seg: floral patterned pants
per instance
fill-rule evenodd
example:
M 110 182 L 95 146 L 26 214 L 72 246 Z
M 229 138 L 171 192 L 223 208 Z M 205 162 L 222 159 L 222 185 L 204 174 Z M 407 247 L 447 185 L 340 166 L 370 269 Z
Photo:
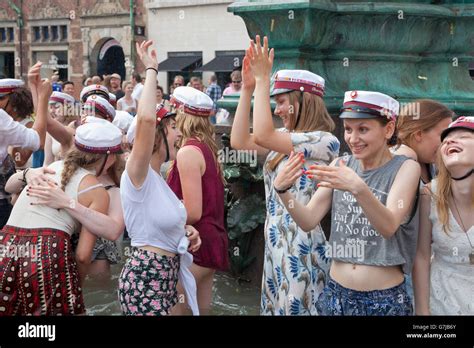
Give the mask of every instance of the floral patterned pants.
M 134 315 L 139 316 L 143 315 L 152 316 L 157 316 L 168 315 L 170 311 L 178 301 L 177 285 L 180 262 L 179 256 L 172 257 L 161 255 L 142 249 L 134 248 L 132 255 L 126 262 L 119 279 L 119 284 L 118 295 L 122 310 L 125 315 Z

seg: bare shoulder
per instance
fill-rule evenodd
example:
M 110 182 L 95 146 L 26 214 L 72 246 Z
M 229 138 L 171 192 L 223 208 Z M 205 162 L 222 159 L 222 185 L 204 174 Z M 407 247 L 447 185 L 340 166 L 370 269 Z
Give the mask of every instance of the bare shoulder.
M 195 146 L 188 145 L 180 148 L 177 153 L 177 158 L 178 162 L 184 163 L 188 162 L 195 163 L 200 161 L 204 161 L 204 157 L 202 153 L 199 148 Z
M 405 145 L 401 145 L 394 153 L 396 155 L 403 155 L 417 161 L 417 155 L 415 151 L 409 147 Z
M 89 206 L 92 202 L 96 202 L 100 204 L 107 204 L 108 206 L 109 200 L 109 196 L 107 192 L 103 186 L 96 186 L 101 183 L 98 180 L 96 176 L 92 175 L 86 175 L 81 181 L 78 188 L 78 191 L 83 191 L 93 187 L 95 187 L 79 195 L 78 199 L 80 203 Z

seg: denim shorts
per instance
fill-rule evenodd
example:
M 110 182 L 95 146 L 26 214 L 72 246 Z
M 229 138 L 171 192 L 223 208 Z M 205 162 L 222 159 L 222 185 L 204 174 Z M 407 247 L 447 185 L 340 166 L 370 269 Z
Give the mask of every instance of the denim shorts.
M 408 294 L 406 288 L 406 281 L 404 280 L 401 284 L 391 288 L 382 290 L 364 291 L 358 291 L 346 288 L 341 285 L 329 277 L 327 284 L 317 301 L 316 306 L 319 315 L 332 316 L 409 316 L 413 315 L 412 300 Z

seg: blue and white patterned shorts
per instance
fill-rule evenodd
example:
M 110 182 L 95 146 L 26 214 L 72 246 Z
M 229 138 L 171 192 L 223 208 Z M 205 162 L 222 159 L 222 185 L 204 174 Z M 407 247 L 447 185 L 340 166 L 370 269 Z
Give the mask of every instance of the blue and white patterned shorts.
M 412 301 L 406 290 L 406 281 L 404 280 L 401 284 L 391 288 L 382 290 L 366 291 L 358 291 L 350 289 L 344 287 L 329 277 L 327 284 L 317 301 L 316 306 L 319 315 L 334 316 L 409 316 L 413 315 Z

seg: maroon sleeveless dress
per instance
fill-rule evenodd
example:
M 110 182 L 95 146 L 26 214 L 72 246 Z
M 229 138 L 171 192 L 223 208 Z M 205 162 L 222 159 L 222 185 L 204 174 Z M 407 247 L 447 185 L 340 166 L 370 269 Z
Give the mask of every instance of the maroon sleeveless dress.
M 229 266 L 228 243 L 228 236 L 224 226 L 224 186 L 219 173 L 211 150 L 206 144 L 195 139 L 190 139 L 182 146 L 195 146 L 199 148 L 204 156 L 206 167 L 204 174 L 201 178 L 202 192 L 202 215 L 200 220 L 193 225 L 200 234 L 202 242 L 200 249 L 193 254 L 195 264 L 204 267 L 224 271 L 228 270 Z M 169 186 L 179 199 L 183 199 L 182 189 L 177 165 L 177 161 L 175 161 L 169 174 L 168 179 Z

